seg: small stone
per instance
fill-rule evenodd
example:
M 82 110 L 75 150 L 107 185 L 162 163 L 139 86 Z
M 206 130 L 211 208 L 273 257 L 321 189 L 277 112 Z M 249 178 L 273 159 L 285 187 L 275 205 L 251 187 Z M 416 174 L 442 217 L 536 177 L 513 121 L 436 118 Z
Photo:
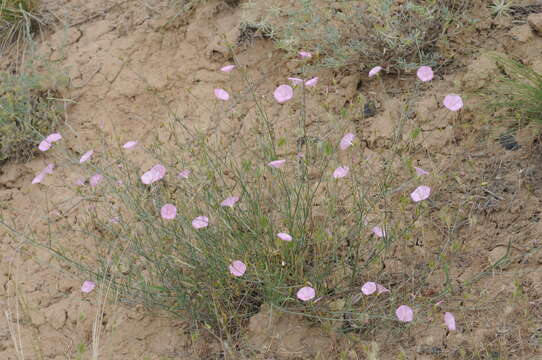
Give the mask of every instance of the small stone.
M 31 322 L 32 324 L 39 327 L 39 326 L 43 325 L 46 321 L 45 317 L 42 312 L 38 311 L 34 311 L 30 313 Z
M 510 30 L 509 34 L 513 39 L 523 43 L 525 43 L 530 40 L 533 36 L 533 32 L 532 28 L 528 25 L 524 24 L 519 26 L 514 27 Z
M 365 119 L 373 117 L 376 115 L 376 107 L 374 103 L 372 102 L 368 102 L 364 104 L 363 115 L 363 116 Z
M 55 304 L 50 307 L 46 310 L 46 317 L 48 322 L 53 328 L 58 330 L 63 327 L 67 319 L 67 314 L 64 302 L 59 303 Z
M 502 147 L 503 147 L 507 150 L 513 151 L 517 150 L 521 147 L 520 146 L 513 135 L 509 134 L 501 134 L 499 141 Z
M 537 13 L 533 14 L 530 14 L 527 19 L 527 20 L 529 24 L 538 34 L 542 36 L 542 13 Z

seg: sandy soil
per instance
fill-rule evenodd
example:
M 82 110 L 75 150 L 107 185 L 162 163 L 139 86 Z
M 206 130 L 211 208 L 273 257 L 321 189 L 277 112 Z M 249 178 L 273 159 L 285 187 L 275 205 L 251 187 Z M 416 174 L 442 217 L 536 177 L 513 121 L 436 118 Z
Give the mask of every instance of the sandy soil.
M 492 18 L 485 7 L 478 8 L 479 21 L 457 41 L 458 54 L 455 63 L 422 91 L 415 114 L 407 125 L 407 131 L 421 124 L 422 135 L 411 147 L 418 164 L 447 179 L 446 184 L 435 200 L 436 206 L 468 219 L 468 223 L 450 223 L 434 214 L 435 227 L 425 235 L 424 243 L 413 250 L 421 256 L 452 233 L 462 245 L 450 274 L 458 283 L 474 276 L 505 255 L 510 242 L 512 261 L 482 278 L 473 292 L 452 296 L 449 301 L 462 310 L 458 314 L 459 331 L 451 333 L 434 324 L 418 324 L 401 340 L 384 338 L 377 334 L 340 337 L 292 315 L 276 315 L 270 320 L 266 308 L 250 320 L 245 339 L 246 347 L 259 353 L 258 358 L 281 359 L 333 358 L 364 359 L 374 350 L 379 358 L 435 359 L 440 358 L 539 358 L 542 338 L 542 275 L 541 234 L 542 166 L 541 145 L 532 128 L 515 135 L 521 146 L 518 151 L 506 151 L 495 139 L 500 130 L 490 123 L 492 115 L 479 106 L 475 95 L 465 96 L 468 105 L 461 115 L 448 116 L 436 100 L 451 90 L 470 95 L 492 82 L 500 71 L 487 52 L 492 51 L 516 55 L 542 73 L 542 38 L 521 18 Z M 219 133 L 232 139 L 239 149 L 252 146 L 243 136 L 257 116 L 241 96 L 227 110 L 227 117 L 219 117 L 220 110 L 208 100 L 216 86 L 239 92 L 245 89 L 240 75 L 219 73 L 218 68 L 231 62 L 225 40 L 234 44 L 239 37 L 243 8 L 208 0 L 184 20 L 170 21 L 174 14 L 165 0 L 150 3 L 127 1 L 45 0 L 44 8 L 67 26 L 57 26 L 46 35 L 40 53 L 68 68 L 71 84 L 63 95 L 75 100 L 67 109 L 66 141 L 76 153 L 100 147 L 97 128 L 121 143 L 134 139 L 149 145 L 154 139 L 152 134 L 169 115 L 158 95 L 178 114 L 184 114 L 188 124 L 210 135 Z M 25 244 L 22 239 L 1 228 L 0 306 L 15 312 L 16 294 L 23 305 L 18 316 L 13 313 L 12 326 L 20 319 L 21 338 L 26 359 L 76 359 L 80 344 L 90 347 L 94 317 L 100 303 L 100 291 L 85 295 L 80 292 L 81 277 L 57 262 L 48 252 Z M 173 359 L 230 358 L 228 346 L 206 336 L 195 336 L 184 322 L 141 306 L 106 305 L 101 340 L 103 359 Z M 369 82 L 365 73 L 334 73 L 330 71 L 319 74 L 321 81 L 309 104 L 309 132 L 342 134 L 343 126 L 325 122 L 335 111 L 348 106 L 359 93 L 377 103 L 377 115 L 360 121 L 354 114 L 346 125 L 364 141 L 366 154 L 387 151 L 393 135 L 393 119 L 399 110 L 402 85 L 413 78 Z M 68 183 L 73 184 L 82 174 L 73 173 L 69 166 L 59 166 L 44 183 L 51 191 L 30 184 L 33 177 L 56 155 L 52 152 L 23 164 L 5 164 L 0 169 L 0 195 L 2 210 L 17 215 L 12 219 L 19 229 L 36 229 L 38 237 L 48 229 L 42 215 L 59 211 L 66 217 L 78 199 L 66 191 L 53 191 Z M 240 61 L 248 66 L 262 93 L 268 93 L 298 71 L 298 61 L 275 49 L 271 40 L 256 39 L 248 46 L 237 47 Z M 276 131 L 286 133 L 295 126 L 295 117 L 284 107 L 274 104 L 269 95 L 269 115 L 276 120 Z M 0 359 L 17 359 L 7 320 L 0 321 Z M 443 279 L 434 278 L 428 288 L 439 286 Z M 71 247 L 83 239 L 65 238 Z M 160 138 L 167 140 L 167 129 L 159 129 Z M 142 168 L 150 164 L 140 153 Z

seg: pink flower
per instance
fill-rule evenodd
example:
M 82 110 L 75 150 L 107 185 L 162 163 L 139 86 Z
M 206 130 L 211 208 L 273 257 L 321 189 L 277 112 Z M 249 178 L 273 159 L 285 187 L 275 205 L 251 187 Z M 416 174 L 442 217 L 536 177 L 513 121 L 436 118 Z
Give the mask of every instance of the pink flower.
M 300 51 L 299 53 L 298 51 L 298 54 L 300 58 L 311 58 L 312 56 L 313 55 L 309 52 L 304 51 Z
M 224 207 L 232 207 L 239 201 L 239 197 L 235 196 L 231 196 L 222 201 L 220 205 Z
M 386 232 L 380 227 L 378 226 L 376 226 L 372 228 L 372 232 L 378 237 L 382 237 L 386 236 Z
M 209 222 L 209 218 L 205 216 L 197 216 L 192 222 L 192 226 L 196 229 L 207 227 Z
M 79 179 L 76 181 L 76 185 L 80 186 L 84 186 L 85 184 L 85 179 Z
M 427 175 L 430 173 L 428 172 L 423 169 L 418 167 L 414 167 L 415 170 L 417 174 L 418 175 L 420 176 Z
M 387 292 L 391 292 L 388 289 L 381 285 L 377 283 L 373 282 L 366 282 L 362 287 L 361 289 L 362 293 L 366 295 L 370 295 L 376 292 L 379 294 Z
M 368 77 L 373 77 L 379 73 L 383 68 L 380 66 L 376 66 L 370 70 L 368 74 L 370 76 Z
M 319 79 L 318 77 L 313 77 L 315 78 L 310 79 L 305 82 L 305 86 L 308 87 L 314 87 L 317 83 Z
M 450 110 L 455 112 L 456 111 L 460 110 L 463 106 L 464 105 L 462 100 L 460 96 L 456 94 L 449 94 L 448 96 L 447 94 L 443 101 L 443 105 Z
M 61 134 L 57 133 L 52 133 L 45 139 L 46 141 L 52 143 L 58 141 L 63 138 L 62 137 Z
M 103 176 L 99 174 L 96 174 L 89 178 L 89 180 L 90 186 L 94 187 L 98 185 L 98 183 L 102 181 L 103 180 Z
M 158 164 L 154 166 L 148 171 L 142 175 L 141 180 L 143 183 L 147 185 L 155 182 L 163 178 L 165 175 L 166 170 L 164 166 L 160 164 Z
M 400 305 L 396 310 L 396 315 L 400 322 L 411 322 L 413 319 L 413 311 L 409 306 L 405 305 Z
M 444 321 L 446 325 L 450 331 L 455 331 L 456 329 L 456 325 L 455 318 L 453 314 L 449 312 L 445 312 L 444 317 Z
M 274 168 L 279 168 L 283 166 L 286 160 L 280 159 L 282 160 L 275 160 L 268 163 L 267 165 Z
M 232 275 L 238 277 L 240 277 L 244 275 L 246 271 L 246 266 L 242 261 L 238 260 L 234 261 L 229 265 L 229 270 Z
M 42 140 L 44 141 L 40 142 L 39 147 L 38 145 L 39 150 L 43 152 L 49 150 L 51 146 L 51 143 L 46 140 Z
M 235 69 L 236 66 L 234 65 L 227 65 L 223 67 L 220 70 L 223 72 L 228 73 Z
M 304 287 L 300 289 L 299 289 L 297 293 L 298 300 L 299 299 L 303 301 L 308 301 L 314 298 L 315 296 L 315 289 L 311 287 Z
M 47 174 L 52 174 L 53 170 L 55 166 L 53 163 L 51 163 L 47 165 L 43 170 L 44 173 Z
M 381 285 L 377 283 L 376 285 L 377 287 L 377 294 L 381 294 L 383 293 L 390 292 L 390 290 Z
M 171 204 L 165 204 L 161 209 L 161 216 L 162 218 L 167 220 L 171 220 L 175 218 L 177 213 L 177 210 L 175 206 Z
M 362 293 L 366 295 L 370 295 L 377 291 L 376 283 L 374 282 L 366 282 L 362 287 L 361 289 Z
M 294 77 L 289 77 L 288 80 L 290 80 L 294 86 L 297 85 L 298 85 L 303 83 L 303 79 L 298 78 Z
M 46 174 L 52 174 L 53 170 L 55 166 L 53 163 L 50 163 L 32 180 L 32 184 L 34 184 L 41 183 L 44 179 Z
M 355 136 L 353 133 L 346 133 L 348 134 L 344 135 L 340 142 L 339 146 L 341 150 L 344 150 L 351 146 Z
M 84 281 L 81 287 L 81 291 L 85 293 L 89 293 L 94 290 L 94 289 L 96 285 L 94 282 L 90 281 L 86 280 L 88 281 Z
M 288 242 L 292 240 L 292 236 L 286 233 L 285 233 L 282 232 L 277 234 L 277 237 L 281 239 L 281 240 L 288 241 Z
M 124 149 L 130 149 L 136 146 L 137 145 L 137 141 L 130 141 L 126 142 L 123 146 Z
M 348 175 L 349 171 L 349 167 L 347 166 L 341 166 L 343 167 L 338 167 L 333 173 L 333 177 L 336 179 L 342 178 Z
M 79 161 L 81 163 L 83 163 L 90 159 L 93 154 L 93 150 L 90 150 L 83 154 Z
M 184 178 L 184 179 L 188 178 L 191 173 L 191 170 L 186 169 L 186 170 L 181 171 L 178 175 L 177 177 L 180 178 Z
M 53 133 L 49 135 L 38 145 L 39 150 L 43 152 L 48 150 L 51 146 L 53 142 L 59 141 L 62 137 L 61 134 L 57 133 Z
M 432 68 L 428 66 L 422 66 L 418 69 L 417 73 L 417 77 L 423 82 L 427 82 L 431 80 L 432 80 L 434 74 Z
M 230 96 L 227 91 L 223 90 L 225 89 L 216 88 L 218 89 L 214 89 L 214 93 L 217 98 L 221 100 L 225 101 L 229 100 Z
M 278 103 L 283 103 L 289 100 L 293 97 L 293 90 L 291 86 L 287 85 L 280 85 L 275 89 L 274 93 L 274 97 Z
M 429 198 L 431 192 L 431 188 L 427 186 L 422 185 L 415 189 L 410 195 L 413 201 L 416 202 L 422 201 L 427 199 L 428 198 Z
M 45 177 L 45 173 L 43 171 L 41 172 L 32 180 L 32 184 L 34 184 L 41 183 Z

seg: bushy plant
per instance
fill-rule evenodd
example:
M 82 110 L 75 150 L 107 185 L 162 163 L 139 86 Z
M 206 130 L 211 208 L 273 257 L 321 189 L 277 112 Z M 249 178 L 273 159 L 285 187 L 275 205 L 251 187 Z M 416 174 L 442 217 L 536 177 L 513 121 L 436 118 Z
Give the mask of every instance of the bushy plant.
M 32 37 L 33 34 L 38 28 L 41 23 L 37 15 L 37 0 L 0 0 L 0 52 L 4 53 L 9 46 L 16 44 L 24 47 Z
M 513 59 L 501 57 L 494 57 L 502 70 L 503 74 L 486 93 L 489 105 L 496 110 L 504 110 L 508 113 L 512 113 L 519 122 L 525 124 L 532 121 L 542 123 L 542 74 L 538 73 L 531 67 Z
M 243 134 L 243 152 L 218 134 L 210 136 L 198 133 L 172 112 L 167 142 L 159 141 L 144 148 L 146 166 L 130 154 L 142 145 L 134 141 L 116 145 L 104 138 L 101 152 L 87 151 L 77 162 L 68 148 L 69 162 L 88 175 L 88 181 L 79 181 L 76 190 L 82 202 L 76 221 L 59 222 L 56 230 L 51 219 L 46 240 L 42 234 L 26 235 L 28 240 L 51 251 L 84 272 L 95 281 L 103 281 L 119 290 L 124 300 L 157 306 L 212 329 L 220 336 L 238 335 L 244 323 L 265 304 L 277 310 L 297 313 L 329 324 L 338 330 L 349 331 L 379 327 L 385 329 L 394 321 L 412 322 L 412 305 L 421 319 L 431 314 L 432 301 L 440 295 L 434 292 L 412 303 L 411 294 L 421 292 L 429 276 L 446 269 L 444 257 L 448 250 L 446 246 L 424 257 L 413 259 L 408 250 L 416 242 L 425 216 L 431 212 L 431 188 L 425 185 L 432 180 L 424 170 L 413 168 L 403 153 L 402 136 L 398 131 L 389 150 L 368 160 L 358 156 L 361 152 L 355 134 L 339 129 L 319 138 L 308 133 L 306 100 L 316 80 L 298 86 L 295 92 L 301 102 L 297 130 L 279 139 L 260 95 L 244 71 L 255 116 L 254 128 Z M 275 100 L 287 107 L 293 101 L 294 90 L 284 83 L 274 91 Z M 219 112 L 231 96 L 225 89 L 214 89 Z M 72 247 L 70 243 L 56 241 L 59 234 L 67 235 L 85 240 Z M 55 169 L 50 164 L 33 182 L 39 183 Z M 81 290 L 92 291 L 93 285 L 87 282 Z M 406 117 L 396 119 L 399 130 Z M 232 71 L 233 67 L 225 67 L 223 71 Z M 451 289 L 443 287 L 442 295 Z M 243 71 L 238 63 L 236 71 Z
M 11 160 L 26 160 L 37 152 L 37 143 L 42 140 L 44 134 L 49 133 L 57 124 L 61 118 L 62 104 L 56 90 L 49 86 L 56 80 L 61 79 L 56 75 L 45 73 L 38 73 L 30 70 L 14 74 L 6 72 L 0 73 L 0 162 Z
M 277 9 L 272 13 L 280 18 L 276 25 L 277 31 L 280 35 L 279 46 L 289 51 L 308 50 L 318 55 L 319 65 L 335 68 L 354 66 L 362 69 L 369 66 L 380 65 L 386 68 L 389 72 L 408 71 L 416 68 L 421 65 L 437 65 L 445 62 L 447 49 L 446 42 L 449 35 L 459 31 L 461 17 L 469 2 L 462 0 L 408 0 L 400 2 L 392 0 L 348 1 L 333 1 L 301 0 L 294 7 Z

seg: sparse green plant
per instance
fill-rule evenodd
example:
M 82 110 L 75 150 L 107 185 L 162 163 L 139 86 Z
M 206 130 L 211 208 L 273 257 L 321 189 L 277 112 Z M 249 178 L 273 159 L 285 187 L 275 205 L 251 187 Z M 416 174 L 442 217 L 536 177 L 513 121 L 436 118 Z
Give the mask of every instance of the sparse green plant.
M 39 72 L 35 69 L 39 64 L 32 62 L 19 72 L 15 73 L 4 72 L 0 73 L 0 162 L 11 160 L 26 160 L 36 153 L 36 144 L 42 140 L 43 134 L 48 134 L 59 123 L 63 109 L 63 102 L 59 97 L 56 87 L 61 86 L 65 79 L 54 70 Z
M 209 2 L 214 4 L 214 11 L 219 11 L 225 8 L 232 8 L 238 6 L 241 0 L 171 0 L 171 4 L 175 10 L 175 15 L 169 19 L 168 24 L 171 24 L 176 22 L 185 23 L 190 16 L 199 8 L 204 4 Z
M 514 0 L 494 0 L 490 7 L 491 14 L 496 17 L 507 16 L 509 16 L 512 9 L 513 1 Z
M 459 31 L 461 17 L 469 2 L 462 0 L 447 0 L 443 1 L 425 0 L 408 0 L 401 3 L 392 0 L 350 1 L 334 1 L 300 0 L 297 7 L 283 9 L 279 16 L 286 17 L 287 21 L 283 24 L 279 21 L 276 26 L 280 37 L 278 43 L 279 47 L 291 52 L 302 50 L 310 51 L 318 56 L 318 64 L 325 67 L 338 68 L 352 66 L 363 68 L 376 65 L 382 66 L 391 72 L 408 71 L 423 65 L 432 65 L 443 64 L 446 60 L 447 45 L 445 43 L 448 37 Z
M 37 0 L 0 0 L 0 53 L 3 57 L 11 46 L 17 46 L 16 55 L 24 54 L 33 37 L 34 33 L 38 30 L 42 23 L 37 14 Z
M 496 110 L 505 110 L 509 114 L 511 113 L 518 122 L 518 125 L 524 125 L 532 121 L 542 123 L 542 74 L 538 73 L 531 67 L 513 59 L 501 57 L 496 57 L 497 63 L 501 68 L 503 75 L 489 90 L 485 92 L 490 106 Z

